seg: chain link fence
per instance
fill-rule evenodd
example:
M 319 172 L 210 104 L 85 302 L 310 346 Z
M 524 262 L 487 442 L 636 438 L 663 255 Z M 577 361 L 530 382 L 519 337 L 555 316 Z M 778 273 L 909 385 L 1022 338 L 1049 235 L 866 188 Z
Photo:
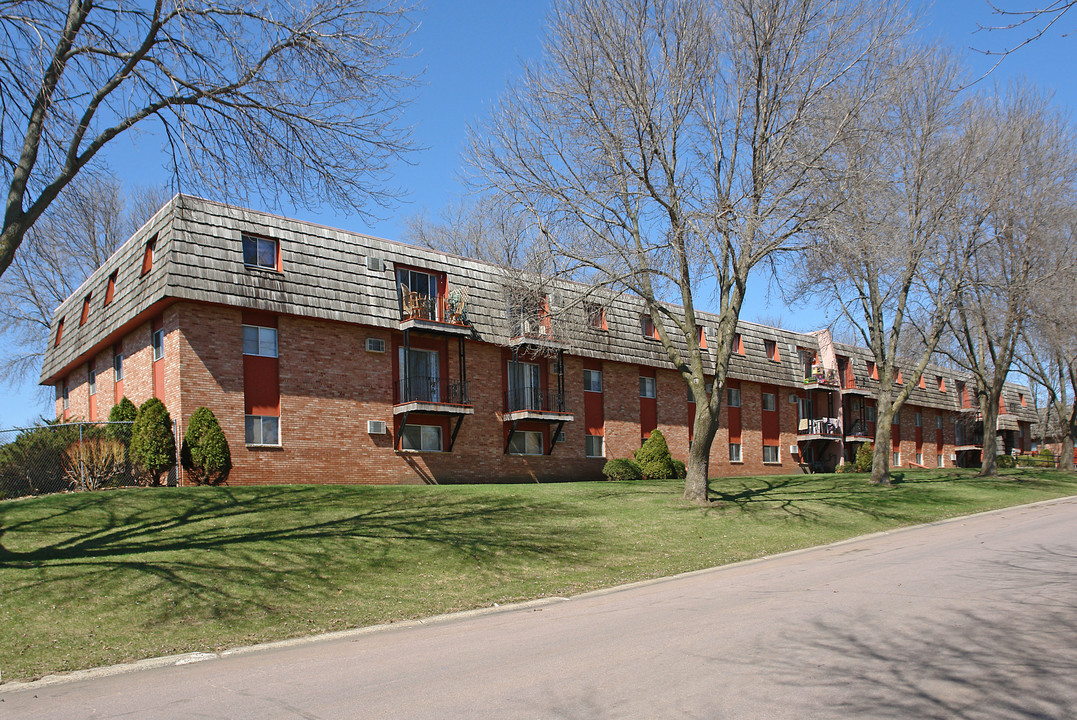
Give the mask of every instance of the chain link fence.
M 129 450 L 132 422 L 76 422 L 39 425 L 26 428 L 0 429 L 0 499 L 6 499 L 71 491 L 87 491 L 147 484 L 147 478 L 130 460 Z M 166 485 L 177 485 L 177 466 L 169 470 Z M 174 437 L 177 428 L 173 422 Z

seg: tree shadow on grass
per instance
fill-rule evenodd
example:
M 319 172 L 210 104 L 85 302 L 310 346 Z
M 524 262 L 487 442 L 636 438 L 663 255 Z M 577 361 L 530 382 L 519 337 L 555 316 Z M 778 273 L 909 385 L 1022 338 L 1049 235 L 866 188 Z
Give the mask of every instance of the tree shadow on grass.
M 524 499 L 496 493 L 455 497 L 442 493 L 410 493 L 279 487 L 201 489 L 151 497 L 152 491 L 132 491 L 128 498 L 116 493 L 83 494 L 63 497 L 37 507 L 1 508 L 0 520 L 9 541 L 0 551 L 0 570 L 8 576 L 5 595 L 30 597 L 60 583 L 115 588 L 121 595 L 135 590 L 116 586 L 137 577 L 143 585 L 212 606 L 253 606 L 272 612 L 290 595 L 335 590 L 344 568 L 349 581 L 357 582 L 380 573 L 405 573 L 423 561 L 506 572 L 520 565 L 580 556 L 596 545 L 594 531 L 571 522 L 572 506 L 532 497 Z
M 951 488 L 957 484 L 973 482 L 980 488 L 1014 489 L 1014 480 L 1006 478 L 977 478 L 969 471 L 909 473 L 899 471 L 891 474 L 892 487 L 872 485 L 866 475 L 807 475 L 712 479 L 709 490 L 712 501 L 716 506 L 729 505 L 747 512 L 778 511 L 799 519 L 814 520 L 821 518 L 825 507 L 848 510 L 879 520 L 903 521 L 921 516 L 925 507 L 959 507 L 961 502 L 950 494 L 936 491 Z

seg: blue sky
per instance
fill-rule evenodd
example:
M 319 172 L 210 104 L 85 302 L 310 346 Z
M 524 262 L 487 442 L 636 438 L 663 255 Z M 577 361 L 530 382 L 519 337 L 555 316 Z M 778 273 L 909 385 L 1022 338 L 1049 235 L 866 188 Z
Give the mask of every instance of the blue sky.
M 458 180 L 468 124 L 480 119 L 519 68 L 520 60 L 538 57 L 544 16 L 549 3 L 544 0 L 507 1 L 503 0 L 426 0 L 420 26 L 411 39 L 414 67 L 426 69 L 408 114 L 417 143 L 424 148 L 411 156 L 411 164 L 398 167 L 395 183 L 408 192 L 405 202 L 376 221 L 362 221 L 327 208 L 325 212 L 284 211 L 299 218 L 388 238 L 400 238 L 406 217 L 425 208 L 433 216 L 460 192 Z M 1065 18 L 1046 36 L 1010 56 L 982 83 L 1004 83 L 1018 77 L 1055 93 L 1056 102 L 1073 109 L 1077 93 L 1073 76 L 1077 53 L 1077 37 L 1062 37 L 1064 31 L 1077 30 L 1077 15 Z M 976 32 L 977 24 L 1000 25 L 986 0 L 942 0 L 924 10 L 924 40 L 947 43 L 962 51 L 972 48 L 997 50 L 1015 45 L 1021 39 L 1016 32 Z M 145 160 L 160 153 L 159 143 L 150 132 L 118 143 L 108 156 L 113 171 L 133 184 L 164 183 L 165 168 Z M 751 288 L 742 316 L 745 320 L 771 320 L 780 316 L 793 329 L 812 329 L 826 325 L 829 318 L 809 307 L 786 307 L 776 293 L 769 293 L 767 279 L 761 274 Z M 34 378 L 16 387 L 0 387 L 0 428 L 22 425 L 52 411 L 51 394 L 42 395 Z M 985 73 L 996 60 L 970 51 L 967 60 L 977 75 Z M 1016 0 L 997 0 L 1004 7 L 1033 4 Z

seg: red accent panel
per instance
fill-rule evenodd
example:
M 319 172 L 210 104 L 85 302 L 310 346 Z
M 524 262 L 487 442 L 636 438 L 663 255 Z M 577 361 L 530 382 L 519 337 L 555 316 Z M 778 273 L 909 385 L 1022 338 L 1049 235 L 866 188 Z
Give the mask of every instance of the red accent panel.
M 247 325 L 274 328 L 278 328 L 278 316 L 273 313 L 251 310 L 242 310 L 242 324 Z
M 89 395 L 89 422 L 96 422 L 98 418 L 97 417 L 97 399 L 96 394 L 91 394 L 93 395 Z
M 245 414 L 256 415 L 279 416 L 280 406 L 278 358 L 244 355 L 243 359 L 244 379 L 244 396 Z
M 114 403 L 118 404 L 122 398 L 124 393 L 124 389 L 123 385 L 124 381 L 122 379 L 115 382 L 114 389 Z
M 923 443 L 923 427 L 915 427 L 915 446 L 917 451 L 921 451 Z
M 141 275 L 143 276 L 150 272 L 153 267 L 155 247 L 157 236 L 156 235 L 148 240 L 145 246 L 143 262 L 141 270 Z
M 586 434 L 591 435 L 604 435 L 604 414 L 603 393 L 592 392 L 584 391 L 584 411 Z
M 943 434 L 943 429 L 939 428 L 940 429 L 936 429 L 936 445 L 937 449 L 941 451 L 943 447 L 944 443 Z
M 80 326 L 84 325 L 87 320 L 89 315 L 92 293 L 85 295 L 82 310 L 80 318 Z
M 765 411 L 761 409 L 761 428 L 764 445 L 780 444 L 780 414 L 778 410 L 778 390 L 777 386 L 771 385 L 761 385 L 761 393 L 773 393 L 775 396 L 775 411 Z
M 158 399 L 164 401 L 165 393 L 165 387 L 163 359 L 152 361 L 152 374 L 153 396 Z M 155 333 L 163 328 L 163 318 L 159 317 L 152 321 L 151 326 L 151 331 Z

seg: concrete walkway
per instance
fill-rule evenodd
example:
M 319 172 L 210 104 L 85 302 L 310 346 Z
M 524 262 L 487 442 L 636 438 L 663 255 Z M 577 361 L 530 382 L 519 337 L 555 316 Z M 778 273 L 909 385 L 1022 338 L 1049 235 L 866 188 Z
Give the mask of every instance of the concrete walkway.
M 181 665 L 170 659 L 151 669 L 0 690 L 0 718 L 253 718 L 1007 718 L 1077 718 L 1077 499 L 1069 498 L 946 522 L 575 598 L 299 643 L 259 648 Z

